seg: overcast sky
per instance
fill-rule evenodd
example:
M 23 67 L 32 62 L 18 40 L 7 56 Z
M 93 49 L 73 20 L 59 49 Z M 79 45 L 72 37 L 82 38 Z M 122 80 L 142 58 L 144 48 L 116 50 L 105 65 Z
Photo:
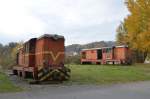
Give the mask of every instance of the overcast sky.
M 115 40 L 116 30 L 116 29 L 120 22 L 121 21 L 127 16 L 128 12 L 124 4 L 123 0 L 0 0 L 0 43 L 6 44 L 9 42 L 14 41 L 25 41 L 31 38 L 32 37 L 37 37 L 45 33 L 56 34 L 64 35 L 66 39 L 66 44 L 68 45 L 78 43 L 82 44 L 91 42 L 104 40 L 106 41 Z

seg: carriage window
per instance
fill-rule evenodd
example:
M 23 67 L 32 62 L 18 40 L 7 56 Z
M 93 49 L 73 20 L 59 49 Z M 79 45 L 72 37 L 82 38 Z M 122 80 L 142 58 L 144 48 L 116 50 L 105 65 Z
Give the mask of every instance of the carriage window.
M 34 53 L 35 51 L 35 44 L 34 43 L 30 43 L 29 46 L 29 52 Z
M 111 48 L 107 48 L 106 51 L 106 53 L 110 53 L 111 52 Z
M 86 59 L 86 52 L 82 52 L 82 58 L 85 59 Z

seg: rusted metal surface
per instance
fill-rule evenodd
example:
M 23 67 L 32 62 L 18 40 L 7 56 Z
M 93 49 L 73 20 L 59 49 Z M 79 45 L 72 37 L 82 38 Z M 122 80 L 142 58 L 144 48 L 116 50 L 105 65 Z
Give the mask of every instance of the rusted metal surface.
M 98 58 L 98 54 L 97 51 L 102 49 L 97 49 L 99 48 L 95 49 L 86 49 L 81 51 L 81 63 L 84 63 L 82 62 L 87 63 L 92 63 L 96 64 L 101 62 L 101 59 Z
M 96 63 L 105 64 L 126 64 L 131 63 L 131 50 L 126 46 L 115 46 L 113 47 L 106 47 L 100 48 L 84 49 L 81 51 L 81 64 L 86 63 L 93 63 L 98 64 Z M 98 58 L 99 54 L 101 54 L 100 57 L 102 54 L 102 57 L 100 58 Z M 101 51 L 102 52 L 98 53 L 98 49 L 99 50 L 101 49 Z
M 44 66 L 44 64 L 56 66 L 57 64 L 59 67 L 59 64 L 63 64 L 64 62 L 64 49 L 65 51 L 64 44 L 64 38 L 61 38 L 57 40 L 55 40 L 51 38 L 46 38 L 48 37 L 44 38 L 45 37 L 38 39 L 36 45 L 37 46 L 36 49 L 36 54 L 35 52 L 36 58 L 36 65 L 37 67 Z
M 28 75 L 32 75 L 33 79 L 39 80 L 41 81 L 49 79 L 53 79 L 49 77 L 51 76 L 55 76 L 54 74 L 60 74 L 58 75 L 58 79 L 62 79 L 63 77 L 65 78 L 70 76 L 66 73 L 71 72 L 65 67 L 64 66 L 64 53 L 65 49 L 64 42 L 65 40 L 63 36 L 56 35 L 52 35 L 46 34 L 38 38 L 33 38 L 28 41 L 24 43 L 23 48 L 19 49 L 19 51 L 17 55 L 18 56 L 17 59 L 18 66 L 15 66 L 13 69 L 14 73 L 20 76 L 26 77 Z M 55 78 L 56 80 L 56 77 Z

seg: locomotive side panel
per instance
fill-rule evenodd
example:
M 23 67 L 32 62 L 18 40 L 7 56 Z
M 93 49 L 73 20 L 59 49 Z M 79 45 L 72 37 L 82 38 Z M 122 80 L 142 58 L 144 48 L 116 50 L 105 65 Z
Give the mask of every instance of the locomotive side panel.
M 24 65 L 22 66 L 27 67 L 29 66 L 29 42 L 30 41 L 26 42 L 23 46 L 24 59 Z
M 29 64 L 28 62 L 29 67 L 35 67 L 35 56 L 36 42 L 36 38 L 34 38 L 30 40 L 29 43 L 29 54 L 28 52 L 29 58 Z
M 38 67 L 42 67 L 43 65 L 43 59 L 44 57 L 42 53 L 44 50 L 43 45 L 44 47 L 44 40 L 40 39 L 38 41 L 37 39 L 36 45 L 36 49 L 35 53 L 36 59 L 35 57 L 36 61 L 36 66 Z
M 22 64 L 23 62 L 22 66 L 25 67 L 34 67 L 35 65 L 35 49 L 36 39 L 34 38 L 32 39 L 31 39 L 24 44 L 22 50 L 20 54 L 22 55 L 20 55 L 22 58 Z

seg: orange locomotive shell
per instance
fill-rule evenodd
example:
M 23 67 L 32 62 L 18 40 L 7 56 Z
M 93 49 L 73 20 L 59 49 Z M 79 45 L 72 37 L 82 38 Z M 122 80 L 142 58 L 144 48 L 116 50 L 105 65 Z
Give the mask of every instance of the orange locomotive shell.
M 30 40 L 25 43 L 24 43 L 23 47 L 19 49 L 18 56 L 18 65 L 20 65 L 26 67 L 34 67 L 35 65 L 35 54 L 34 56 L 35 51 L 35 47 L 36 39 L 32 39 Z
M 26 42 L 24 47 L 25 55 L 25 63 L 26 65 L 24 66 L 30 67 L 34 67 L 35 65 L 35 51 L 36 45 L 35 47 L 36 42 L 36 38 L 32 38 L 34 39 L 30 39 L 27 43 Z
M 19 49 L 17 56 L 17 66 L 14 66 L 13 69 L 14 74 L 25 78 L 30 78 L 30 77 L 36 80 L 41 81 L 56 79 L 63 80 L 67 79 L 70 77 L 69 72 L 70 74 L 70 70 L 64 66 L 64 54 L 65 50 L 64 41 L 65 41 L 64 37 L 59 35 L 55 35 L 45 34 L 38 38 L 33 38 L 23 44 L 23 47 Z
M 59 66 L 59 64 L 64 64 L 64 49 L 65 51 L 64 42 L 64 38 L 63 38 L 56 40 L 55 41 L 52 37 L 51 39 L 47 37 L 41 37 L 41 38 L 37 40 L 36 47 L 37 45 L 36 50 L 36 66 L 39 67 L 44 66 L 45 61 L 47 64 L 50 64 L 54 66 Z

